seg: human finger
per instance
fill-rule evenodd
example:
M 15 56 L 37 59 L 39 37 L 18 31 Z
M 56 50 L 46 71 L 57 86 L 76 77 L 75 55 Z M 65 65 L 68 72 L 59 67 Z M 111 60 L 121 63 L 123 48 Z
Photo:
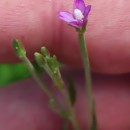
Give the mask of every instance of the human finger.
M 6 88 L 0 90 L 0 103 L 1 101 L 0 108 L 0 128 L 8 130 L 37 130 L 41 129 L 45 130 L 47 129 L 56 130 L 61 130 L 63 127 L 63 120 L 58 116 L 51 111 L 48 106 L 48 98 L 32 79 L 27 80 L 19 82 L 11 85 Z M 130 98 L 129 91 L 130 91 L 129 86 L 130 85 L 129 78 L 130 74 L 124 75 L 118 75 L 114 76 L 106 75 L 101 75 L 93 74 L 93 94 L 96 104 L 96 110 L 98 122 L 98 126 L 99 130 L 101 129 L 106 130 L 128 130 L 130 127 L 130 120 L 129 113 L 130 105 L 129 96 Z M 82 129 L 87 129 L 86 117 L 87 115 L 85 90 L 84 85 L 83 77 L 83 73 L 80 71 L 66 70 L 68 71 L 64 72 L 63 71 L 64 77 L 70 76 L 71 75 L 74 80 L 77 93 L 77 100 L 75 105 L 75 109 L 78 121 Z M 48 84 L 52 86 L 48 78 L 44 77 Z M 75 74 L 78 73 L 78 75 Z
M 39 50 L 41 46 L 45 46 L 49 49 L 52 54 L 56 54 L 59 60 L 64 63 L 69 65 L 81 67 L 81 61 L 77 38 L 75 30 L 69 27 L 64 23 L 58 19 L 58 12 L 61 10 L 72 10 L 73 2 L 68 0 L 64 1 L 60 0 L 51 1 L 47 0 L 37 0 L 39 1 L 31 0 L 26 0 L 20 1 L 14 0 L 10 1 L 0 0 L 0 15 L 3 19 L 0 19 L 0 46 L 1 44 L 0 53 L 0 59 L 1 63 L 8 63 L 16 61 L 16 57 L 11 46 L 12 39 L 17 38 L 21 40 L 25 46 L 27 50 L 29 57 L 33 57 L 33 53 Z M 86 36 L 89 55 L 91 63 L 92 70 L 97 72 L 108 73 L 122 73 L 130 71 L 130 57 L 129 53 L 130 47 L 130 36 L 129 38 L 130 30 L 130 25 L 129 27 L 130 19 L 129 14 L 130 10 L 129 5 L 129 1 L 118 1 L 114 0 L 108 1 L 104 0 L 96 1 L 97 0 L 91 1 L 90 0 L 84 2 L 92 5 L 92 9 L 90 13 Z

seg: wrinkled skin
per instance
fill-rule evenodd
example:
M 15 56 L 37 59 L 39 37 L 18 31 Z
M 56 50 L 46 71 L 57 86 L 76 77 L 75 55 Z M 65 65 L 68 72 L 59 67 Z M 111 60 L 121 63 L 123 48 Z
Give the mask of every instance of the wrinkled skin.
M 94 0 L 92 1 L 85 1 L 92 5 L 92 10 L 90 14 L 86 36 L 88 49 L 91 63 L 92 70 L 99 73 L 105 73 L 103 74 L 93 74 L 93 94 L 96 101 L 98 121 L 99 123 L 99 130 L 130 130 L 130 116 L 129 112 L 130 108 L 130 87 L 129 74 L 121 74 L 123 73 L 130 72 L 130 36 L 129 38 L 130 30 L 130 9 L 129 7 L 130 1 L 104 0 L 98 1 Z M 0 63 L 13 63 L 18 61 L 11 47 L 11 40 L 14 38 L 19 38 L 24 44 L 27 50 L 29 58 L 32 58 L 34 52 L 39 50 L 41 46 L 46 46 L 52 54 L 55 53 L 60 61 L 68 65 L 75 67 L 82 67 L 81 62 L 77 39 L 75 30 L 69 27 L 57 18 L 59 9 L 71 11 L 73 2 L 69 0 L 64 1 L 62 0 L 36 0 L 0 0 L 0 17 L 1 15 L 0 24 Z M 47 106 L 47 97 L 35 83 L 32 79 L 21 81 L 11 85 L 6 88 L 0 90 L 0 129 L 5 130 L 61 130 L 62 128 L 63 120 L 53 113 Z M 82 71 L 70 69 L 63 73 L 63 75 L 72 75 L 75 81 L 78 95 L 78 97 L 75 108 L 79 123 L 80 123 L 82 130 L 85 130 L 86 126 L 85 118 L 85 111 L 86 103 L 84 87 L 83 75 Z M 106 74 L 110 72 L 110 75 Z

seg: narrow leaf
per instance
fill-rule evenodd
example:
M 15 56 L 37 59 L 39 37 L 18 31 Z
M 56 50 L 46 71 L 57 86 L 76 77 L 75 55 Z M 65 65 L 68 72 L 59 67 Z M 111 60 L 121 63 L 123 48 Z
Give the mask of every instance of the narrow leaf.
M 69 78 L 68 80 L 69 86 L 69 91 L 70 99 L 73 106 L 76 100 L 76 92 L 73 80 Z

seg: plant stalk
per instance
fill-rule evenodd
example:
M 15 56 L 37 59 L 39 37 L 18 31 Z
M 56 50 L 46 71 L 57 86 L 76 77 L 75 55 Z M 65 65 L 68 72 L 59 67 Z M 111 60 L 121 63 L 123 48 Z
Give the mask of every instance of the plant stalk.
M 78 32 L 78 37 L 80 49 L 81 54 L 83 62 L 85 72 L 85 76 L 86 86 L 85 84 L 86 88 L 87 101 L 88 111 L 88 124 L 90 130 L 91 128 L 91 127 L 93 124 L 93 105 L 92 90 L 92 84 L 91 75 L 90 64 L 89 60 L 88 53 L 85 40 L 84 36 L 84 32 Z
M 63 109 L 56 98 L 48 88 L 49 88 L 43 81 L 40 77 L 35 70 L 35 69 L 32 64 L 26 56 L 25 56 L 21 58 L 23 62 L 27 65 L 27 67 L 34 79 L 45 93 L 46 93 L 49 98 L 54 100 L 55 101 L 55 105 L 56 105 L 61 109 Z M 60 116 L 63 117 L 63 115 L 59 112 L 61 111 L 57 111 L 60 109 L 57 109 L 55 107 L 51 108 L 51 109 Z
M 78 124 L 74 110 L 72 104 L 70 100 L 70 98 L 67 91 L 64 89 L 61 90 L 61 91 L 64 96 L 66 103 L 67 101 L 68 109 L 70 114 L 68 119 L 69 119 L 73 126 L 74 130 L 80 130 L 79 124 Z

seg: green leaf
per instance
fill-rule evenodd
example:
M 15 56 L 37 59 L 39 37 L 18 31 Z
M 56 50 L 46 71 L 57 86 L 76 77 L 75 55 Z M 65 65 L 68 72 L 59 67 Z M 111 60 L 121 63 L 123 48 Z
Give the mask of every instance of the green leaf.
M 16 54 L 21 58 L 22 58 L 26 55 L 26 51 L 24 47 L 20 42 L 19 40 L 15 39 L 13 41 L 13 47 L 15 51 Z
M 69 92 L 70 98 L 72 105 L 74 105 L 76 100 L 76 92 L 73 80 L 69 78 L 68 80 L 69 86 Z
M 4 87 L 10 83 L 14 82 L 18 80 L 26 78 L 30 76 L 30 74 L 23 63 L 18 63 L 20 64 L 0 64 L 0 87 Z
M 24 63 L 20 63 L 16 64 L 0 64 L 0 88 L 3 87 L 7 87 L 5 86 L 11 83 L 15 82 L 19 80 L 27 78 L 31 76 L 26 67 Z M 39 67 L 38 66 L 36 63 L 37 62 L 32 62 L 32 63 L 34 66 L 37 72 L 40 73 L 44 71 Z

